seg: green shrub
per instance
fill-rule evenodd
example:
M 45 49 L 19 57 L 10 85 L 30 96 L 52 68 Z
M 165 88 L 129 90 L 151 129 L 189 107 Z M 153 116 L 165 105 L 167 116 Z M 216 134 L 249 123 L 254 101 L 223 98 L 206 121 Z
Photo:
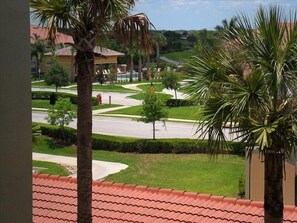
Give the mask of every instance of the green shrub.
M 178 154 L 185 153 L 207 153 L 208 144 L 207 140 L 187 139 L 159 139 L 155 140 L 151 139 L 140 139 L 124 137 L 103 135 L 99 134 L 93 134 L 93 150 L 101 150 L 122 152 L 141 153 L 174 153 Z M 43 124 L 39 123 L 42 135 L 43 134 L 63 141 L 63 131 L 61 128 L 47 124 Z M 64 131 L 66 143 L 76 144 L 76 130 L 68 127 L 64 127 Z M 232 142 L 230 145 L 231 149 L 229 153 L 239 155 L 244 155 L 244 149 L 241 143 Z
M 53 93 L 49 91 L 32 91 L 32 99 L 39 99 L 50 100 L 50 95 Z M 69 98 L 72 104 L 77 104 L 78 102 L 77 95 L 72 94 L 68 93 L 60 92 L 55 92 L 55 94 L 59 97 L 65 98 Z M 98 105 L 98 101 L 96 97 L 92 97 L 92 106 Z
M 195 104 L 195 102 L 190 100 L 182 99 L 167 99 L 166 102 L 166 106 L 171 107 L 177 107 L 190 106 L 194 106 Z

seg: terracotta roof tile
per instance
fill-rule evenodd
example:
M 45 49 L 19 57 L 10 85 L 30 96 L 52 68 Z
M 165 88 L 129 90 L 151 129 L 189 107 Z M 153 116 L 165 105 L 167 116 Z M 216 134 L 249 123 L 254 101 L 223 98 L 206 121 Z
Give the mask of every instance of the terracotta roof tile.
M 94 49 L 94 53 L 99 54 L 97 55 L 102 55 L 104 57 L 111 57 L 115 56 L 117 57 L 126 55 L 124 53 L 118 52 L 107 48 L 101 47 L 96 46 Z M 67 46 L 69 47 L 63 47 L 65 48 L 55 50 L 55 55 L 58 56 L 74 56 L 76 55 L 76 51 L 72 52 L 71 47 Z M 45 55 L 52 55 L 52 52 L 47 52 L 49 53 L 45 53 Z
M 153 187 L 141 186 L 108 182 L 93 182 L 93 222 L 108 223 L 148 223 L 152 222 L 157 223 L 190 223 L 199 222 L 208 223 L 241 222 L 264 222 L 263 215 L 263 203 L 248 200 L 232 198 L 227 198 L 220 196 L 213 196 L 206 194 L 200 194 L 169 189 L 162 189 Z M 41 174 L 33 174 L 33 221 L 37 223 L 56 222 L 76 222 L 76 211 L 77 207 L 76 190 L 76 180 L 71 178 L 53 176 Z M 286 206 L 284 213 L 284 223 L 296 222 L 297 216 L 297 209 L 292 206 Z
M 42 27 L 30 24 L 30 33 L 31 43 L 34 43 L 35 41 L 35 35 L 39 36 L 42 39 L 47 39 L 48 33 L 48 28 L 44 27 Z M 55 42 L 56 44 L 61 43 L 73 43 L 73 38 L 71 36 L 67 35 L 57 32 L 56 34 L 56 38 Z

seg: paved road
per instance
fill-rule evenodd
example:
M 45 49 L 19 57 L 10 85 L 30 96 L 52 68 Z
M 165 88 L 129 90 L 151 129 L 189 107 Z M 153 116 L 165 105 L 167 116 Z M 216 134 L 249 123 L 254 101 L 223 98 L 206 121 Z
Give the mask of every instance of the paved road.
M 120 118 L 101 116 L 93 116 L 93 132 L 103 134 L 123 136 L 131 137 L 146 138 L 152 138 L 152 124 L 148 124 L 141 122 L 134 121 L 130 118 Z M 162 122 L 157 122 L 156 127 L 156 138 L 197 138 L 194 135 L 196 127 L 191 123 L 185 123 L 167 122 L 164 128 Z M 45 117 L 47 113 L 43 112 L 32 111 L 32 121 L 46 123 Z M 70 127 L 76 128 L 76 119 L 70 123 Z
M 93 132 L 102 134 L 122 136 L 140 138 L 152 138 L 152 124 L 148 124 L 141 122 L 134 121 L 130 118 L 121 118 L 101 116 L 93 116 Z M 197 127 L 194 123 L 166 122 L 166 127 L 164 127 L 162 122 L 157 122 L 156 127 L 156 138 L 196 138 L 200 135 L 195 133 Z M 32 114 L 32 121 L 46 123 L 45 117 L 47 113 L 43 112 L 38 112 L 34 111 Z M 229 130 L 225 128 L 225 134 L 228 140 L 235 137 L 235 135 L 230 134 Z M 76 119 L 68 125 L 73 128 L 76 128 Z

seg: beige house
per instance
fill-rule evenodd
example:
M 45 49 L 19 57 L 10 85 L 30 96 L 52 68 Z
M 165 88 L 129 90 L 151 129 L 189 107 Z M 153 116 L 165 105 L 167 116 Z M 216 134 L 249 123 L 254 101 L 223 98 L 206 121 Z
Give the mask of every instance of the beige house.
M 94 66 L 95 72 L 94 70 L 94 74 L 98 68 L 98 65 L 109 64 L 114 67 L 114 68 L 117 73 L 121 72 L 125 72 L 125 71 L 117 69 L 117 58 L 126 55 L 123 53 L 119 52 L 109 49 L 102 47 L 96 46 L 94 50 L 95 55 Z M 74 49 L 70 46 L 55 51 L 55 55 L 57 59 L 58 63 L 62 64 L 68 71 L 70 74 L 72 80 L 74 80 L 77 73 L 75 67 L 75 57 L 76 53 Z M 42 64 L 41 67 L 42 72 L 46 72 L 49 68 L 51 65 L 51 59 L 53 54 L 54 53 L 50 52 L 44 55 L 44 59 Z
M 258 150 L 255 150 L 252 155 L 251 160 L 247 159 L 246 164 L 246 175 L 245 194 L 245 198 L 252 200 L 260 201 L 264 201 L 264 156 L 260 154 Z M 292 155 L 291 158 L 286 158 L 285 166 L 284 168 L 283 191 L 284 205 L 292 205 L 297 206 L 297 181 L 296 183 L 297 177 L 297 167 L 296 162 L 297 160 L 295 155 Z

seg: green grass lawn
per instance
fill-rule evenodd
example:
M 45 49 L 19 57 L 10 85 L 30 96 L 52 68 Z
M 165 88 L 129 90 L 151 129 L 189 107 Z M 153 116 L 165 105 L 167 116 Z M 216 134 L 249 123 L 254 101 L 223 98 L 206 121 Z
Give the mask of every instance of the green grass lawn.
M 103 85 L 93 84 L 93 90 L 97 91 L 108 92 L 127 92 L 125 93 L 135 92 L 134 90 L 128 89 L 123 87 L 124 84 L 121 85 L 117 84 L 110 85 L 106 84 Z M 69 88 L 71 89 L 77 89 L 77 87 L 75 86 L 71 87 Z
M 116 174 L 111 175 L 106 178 L 107 181 L 121 182 L 125 183 L 141 185 L 146 185 L 164 188 L 169 188 L 218 195 L 230 196 L 235 197 L 238 190 L 238 181 L 240 176 L 244 176 L 245 166 L 245 158 L 231 155 L 219 156 L 215 160 L 210 160 L 209 156 L 204 154 L 146 154 L 124 153 L 97 150 L 93 152 L 93 159 L 106 161 L 126 163 L 129 167 L 127 169 Z M 33 145 L 33 151 L 37 152 L 69 156 L 73 156 L 77 153 L 75 147 L 65 147 L 57 146 L 45 137 L 40 136 L 38 142 Z
M 49 102 L 49 100 L 41 100 L 35 99 L 33 100 L 32 101 L 32 108 L 42 108 L 47 109 L 51 106 Z M 100 105 L 92 106 L 92 110 L 104 109 L 106 108 L 117 107 L 121 105 L 113 104 L 102 104 Z M 78 106 L 75 105 L 73 105 L 76 110 L 76 108 Z
M 154 83 L 155 91 L 158 92 L 163 92 L 161 91 L 165 88 L 163 84 L 159 82 L 155 82 L 157 83 Z M 150 88 L 151 84 L 149 83 L 147 84 L 143 84 L 136 86 L 139 88 L 143 91 L 148 91 Z
M 145 96 L 145 93 L 143 92 L 133 95 L 127 97 L 138 100 L 144 100 Z M 158 93 L 161 99 L 164 100 L 170 99 L 174 96 L 168 94 Z
M 53 85 L 48 85 L 43 81 L 39 81 L 41 82 L 35 82 L 31 83 L 31 86 L 34 87 L 39 87 L 50 88 L 54 88 L 55 90 L 55 86 Z
M 171 118 L 182 119 L 197 120 L 199 119 L 199 115 L 200 107 L 198 106 L 187 106 L 185 107 L 173 107 L 168 109 L 168 117 Z M 138 106 L 134 106 L 117 110 L 104 113 L 105 114 L 115 114 L 134 115 L 140 115 L 140 113 L 142 106 L 140 105 Z
M 32 166 L 35 167 L 39 167 L 46 168 L 46 169 L 38 171 L 40 173 L 47 174 L 51 174 L 63 176 L 68 176 L 69 174 L 69 173 L 66 168 L 58 164 L 50 162 L 38 161 L 33 160 L 32 162 Z
M 182 62 L 187 59 L 189 59 L 192 55 L 193 57 L 193 52 L 192 50 L 188 50 L 186 51 L 178 52 L 174 52 L 163 54 L 160 56 L 164 56 L 172 60 Z

